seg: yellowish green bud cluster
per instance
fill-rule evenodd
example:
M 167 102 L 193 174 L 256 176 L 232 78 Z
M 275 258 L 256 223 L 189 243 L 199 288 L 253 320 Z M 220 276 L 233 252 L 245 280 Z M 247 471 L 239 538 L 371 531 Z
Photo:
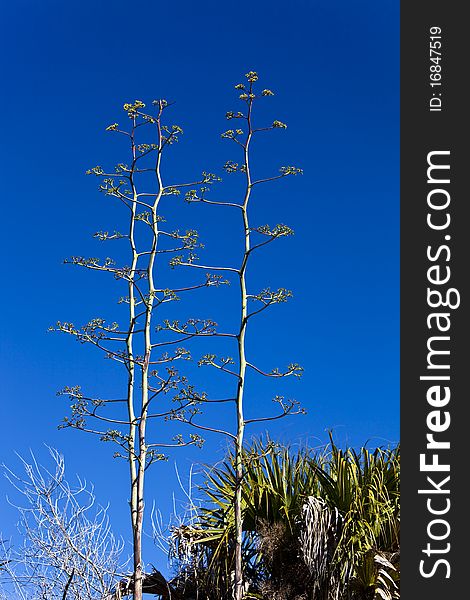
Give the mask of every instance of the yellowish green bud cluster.
M 247 79 L 250 83 L 253 83 L 257 81 L 258 79 L 259 78 L 257 73 L 253 71 L 250 71 L 245 75 Z
M 292 166 L 285 166 L 280 168 L 280 173 L 285 176 L 286 175 L 302 175 L 303 173 L 303 169 Z
M 134 118 L 136 117 L 139 110 L 145 108 L 145 104 L 141 101 L 136 99 L 134 103 L 124 103 L 123 108 L 127 113 L 130 118 Z
M 245 118 L 245 116 L 242 112 L 238 112 L 234 113 L 233 111 L 228 111 L 225 116 L 226 116 L 226 119 L 231 120 L 229 119 L 238 118 Z
M 93 174 L 97 176 L 100 176 L 104 174 L 104 171 L 102 167 L 98 165 L 98 166 L 93 167 L 93 168 L 86 171 L 86 175 L 90 175 Z

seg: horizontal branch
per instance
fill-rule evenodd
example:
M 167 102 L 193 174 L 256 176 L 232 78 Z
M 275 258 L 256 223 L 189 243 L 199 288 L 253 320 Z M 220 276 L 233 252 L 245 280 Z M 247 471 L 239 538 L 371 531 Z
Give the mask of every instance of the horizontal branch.
M 220 201 L 216 201 L 208 200 L 204 198 L 198 198 L 194 199 L 187 199 L 186 202 L 191 203 L 201 203 L 219 206 L 225 206 L 237 208 L 243 210 L 243 206 L 239 204 L 235 203 Z
M 301 408 L 295 411 L 287 411 L 271 417 L 265 417 L 249 419 L 245 420 L 244 423 L 246 425 L 253 423 L 257 423 L 277 420 L 288 416 L 292 416 L 300 414 L 306 414 L 305 409 Z
M 201 430 L 210 432 L 227 436 L 236 441 L 236 436 L 229 432 L 221 429 L 215 428 L 208 426 L 203 426 L 199 424 L 193 422 L 192 419 L 183 419 L 179 421 L 181 422 Z
M 303 374 L 303 369 L 299 364 L 295 363 L 290 364 L 285 372 L 281 372 L 277 369 L 273 369 L 271 372 L 267 373 L 263 371 L 251 363 L 247 362 L 246 365 L 258 373 L 266 377 L 275 377 L 277 378 L 291 376 L 299 377 Z
M 201 269 L 212 271 L 223 271 L 234 272 L 238 274 L 241 272 L 238 269 L 230 267 L 224 267 L 210 266 L 194 264 L 194 263 L 179 262 L 176 264 L 183 266 L 191 267 Z

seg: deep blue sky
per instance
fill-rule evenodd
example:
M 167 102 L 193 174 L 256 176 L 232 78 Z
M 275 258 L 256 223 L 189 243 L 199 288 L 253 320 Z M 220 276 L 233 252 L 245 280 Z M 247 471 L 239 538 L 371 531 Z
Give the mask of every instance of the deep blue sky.
M 399 29 L 398 1 L 348 1 L 244 2 L 155 2 L 18 0 L 2 4 L 2 119 L 1 170 L 2 176 L 1 417 L 4 424 L 1 461 L 15 465 L 14 451 L 24 454 L 30 448 L 42 456 L 44 441 L 65 453 L 70 474 L 78 473 L 95 483 L 100 502 L 111 502 L 111 514 L 119 532 L 126 533 L 127 491 L 114 484 L 127 470 L 111 458 L 112 450 L 74 431 L 57 431 L 57 424 L 67 411 L 66 403 L 54 395 L 63 385 L 80 383 L 99 393 L 117 389 L 118 378 L 97 353 L 46 331 L 58 318 L 79 323 L 104 312 L 112 317 L 114 298 L 122 293 L 112 283 L 63 265 L 62 258 L 75 254 L 92 255 L 111 253 L 89 237 L 95 230 L 119 228 L 123 215 L 96 192 L 96 181 L 83 175 L 90 166 L 128 160 L 123 147 L 103 131 L 107 124 L 124 119 L 121 108 L 124 101 L 162 97 L 176 101 L 170 118 L 186 131 L 169 167 L 189 178 L 203 169 L 215 171 L 235 153 L 219 136 L 227 127 L 225 111 L 239 108 L 233 87 L 249 69 L 259 71 L 262 86 L 277 92 L 261 109 L 260 117 L 288 122 L 287 132 L 275 132 L 258 150 L 260 174 L 269 174 L 285 163 L 301 166 L 306 174 L 263 190 L 254 213 L 259 224 L 285 222 L 295 229 L 295 238 L 283 241 L 254 266 L 250 277 L 260 285 L 293 289 L 295 298 L 258 322 L 252 336 L 253 351 L 266 369 L 295 359 L 306 367 L 302 381 L 283 386 L 279 391 L 302 401 L 309 415 L 276 423 L 270 430 L 272 437 L 317 445 L 327 441 L 326 429 L 333 428 L 339 443 L 395 444 L 399 436 L 398 346 L 399 342 L 399 125 Z M 221 215 L 182 206 L 183 219 L 203 230 L 208 252 L 224 252 L 225 231 L 217 231 Z M 173 459 L 160 471 L 157 465 L 149 482 L 166 515 L 175 485 Z M 184 476 L 191 461 L 209 462 L 222 456 L 222 441 L 212 438 L 203 452 L 174 455 Z M 204 304 L 205 316 L 225 320 L 223 295 Z M 253 381 L 252 395 L 262 395 L 263 389 Z M 10 509 L 1 528 L 10 532 Z M 8 485 L 0 479 L 0 496 L 4 498 Z

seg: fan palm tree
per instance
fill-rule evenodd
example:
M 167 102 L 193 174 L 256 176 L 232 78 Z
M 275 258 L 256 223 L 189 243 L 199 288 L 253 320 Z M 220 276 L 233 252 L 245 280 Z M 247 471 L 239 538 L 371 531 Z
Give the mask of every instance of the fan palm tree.
M 255 440 L 244 452 L 245 474 L 243 485 L 243 521 L 244 537 L 243 550 L 247 598 L 263 598 L 267 600 L 325 600 L 381 598 L 391 600 L 399 597 L 397 560 L 399 549 L 399 448 L 392 450 L 378 449 L 340 450 L 330 435 L 330 446 L 320 453 L 277 446 L 270 441 Z M 205 484 L 200 488 L 206 499 L 193 523 L 179 528 L 174 532 L 175 548 L 192 557 L 180 574 L 180 582 L 184 589 L 192 589 L 200 599 L 219 600 L 231 598 L 231 581 L 234 565 L 234 514 L 232 501 L 235 478 L 233 455 L 229 454 L 221 466 L 207 470 Z

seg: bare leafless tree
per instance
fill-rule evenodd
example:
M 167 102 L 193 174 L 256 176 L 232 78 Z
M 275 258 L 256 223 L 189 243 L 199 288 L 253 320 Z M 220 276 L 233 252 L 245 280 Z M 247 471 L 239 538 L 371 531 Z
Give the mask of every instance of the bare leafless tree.
M 9 502 L 17 509 L 19 515 L 18 534 L 21 540 L 20 545 L 15 545 L 15 540 L 3 542 L 0 598 L 17 598 L 23 600 L 63 600 L 101 600 L 109 594 L 126 571 L 126 565 L 123 559 L 124 543 L 113 536 L 106 508 L 97 505 L 93 487 L 78 478 L 74 485 L 66 479 L 64 457 L 57 451 L 49 448 L 49 454 L 52 461 L 52 470 L 38 463 L 33 453 L 28 460 L 21 458 L 22 474 L 5 467 L 5 475 L 14 487 L 19 498 Z

